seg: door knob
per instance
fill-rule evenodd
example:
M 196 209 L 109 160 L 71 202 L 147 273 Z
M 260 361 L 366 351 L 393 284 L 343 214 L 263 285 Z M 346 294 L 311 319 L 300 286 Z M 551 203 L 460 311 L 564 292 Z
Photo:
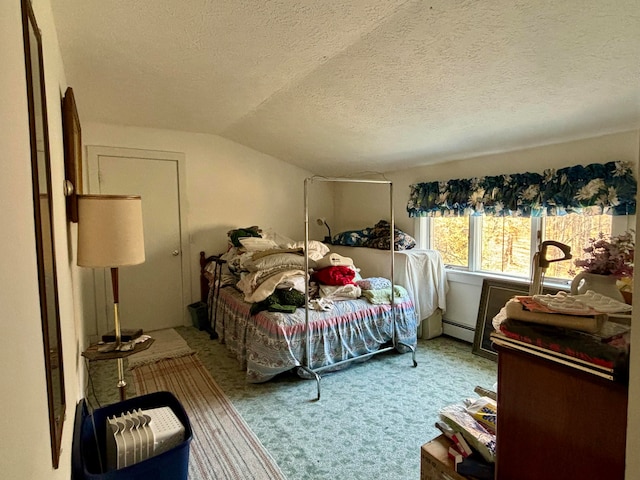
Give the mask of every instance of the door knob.
M 177 249 L 173 251 L 172 254 L 174 256 L 178 256 L 179 254 L 179 249 L 178 251 Z

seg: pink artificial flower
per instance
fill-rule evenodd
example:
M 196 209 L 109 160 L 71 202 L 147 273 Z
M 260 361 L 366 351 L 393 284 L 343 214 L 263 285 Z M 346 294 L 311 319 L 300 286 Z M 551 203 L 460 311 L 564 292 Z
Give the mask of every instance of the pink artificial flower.
M 589 245 L 583 249 L 586 256 L 582 259 L 575 259 L 574 264 L 589 273 L 614 276 L 618 278 L 629 277 L 633 275 L 634 258 L 635 244 L 632 232 L 627 232 L 621 235 L 613 237 L 608 240 L 604 239 L 604 234 L 600 233 L 597 239 L 593 238 L 589 239 Z

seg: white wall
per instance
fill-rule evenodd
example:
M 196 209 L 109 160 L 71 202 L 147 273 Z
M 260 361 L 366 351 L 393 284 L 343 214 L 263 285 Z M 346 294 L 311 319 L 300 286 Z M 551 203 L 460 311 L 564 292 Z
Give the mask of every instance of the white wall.
M 598 163 L 616 160 L 630 161 L 635 167 L 638 159 L 638 141 L 640 130 L 632 131 L 575 141 L 504 153 L 471 158 L 440 164 L 424 166 L 396 172 L 391 172 L 384 174 L 394 185 L 395 220 L 397 227 L 413 235 L 413 220 L 409 218 L 406 209 L 411 184 L 422 182 L 454 179 L 507 173 L 540 172 L 547 168 L 560 168 L 580 164 Z M 379 192 L 373 189 L 345 184 L 337 188 L 335 207 L 336 222 L 343 229 L 354 229 L 369 225 L 376 219 L 381 206 L 376 207 L 374 215 L 371 210 L 378 204 Z M 382 202 L 387 205 L 386 196 Z
M 304 240 L 304 179 L 311 176 L 310 172 L 298 168 L 230 141 L 211 135 L 85 122 L 82 122 L 82 144 L 177 152 L 185 154 L 187 185 L 187 216 L 189 228 L 191 265 L 192 301 L 199 300 L 199 279 L 198 258 L 201 250 L 208 254 L 223 253 L 227 248 L 227 232 L 232 229 L 257 225 L 264 230 L 271 230 L 297 240 Z M 333 218 L 333 202 L 332 185 L 319 183 L 312 188 L 314 195 L 310 202 L 310 237 L 321 240 L 327 230 L 316 225 L 315 220 L 318 216 Z M 83 99 L 75 98 L 79 105 Z
M 0 423 L 0 470 L 2 478 L 21 479 L 70 479 L 70 462 L 72 425 L 76 401 L 79 397 L 79 379 L 82 366 L 78 353 L 78 329 L 75 312 L 77 302 L 73 285 L 73 255 L 70 239 L 75 234 L 66 222 L 64 199 L 62 194 L 63 166 L 60 102 L 65 82 L 49 0 L 35 0 L 33 7 L 43 37 L 52 171 L 55 240 L 59 288 L 67 406 L 62 440 L 63 448 L 58 470 L 52 469 L 49 427 L 36 264 L 27 104 L 20 1 L 0 2 L 0 43 L 2 47 L 0 118 L 0 145 L 3 173 L 0 177 L 0 214 L 3 227 L 0 234 L 1 263 L 0 298 L 2 321 L 2 335 L 0 339 L 0 382 L 3 386 L 0 398 L 0 409 L 3 413 Z

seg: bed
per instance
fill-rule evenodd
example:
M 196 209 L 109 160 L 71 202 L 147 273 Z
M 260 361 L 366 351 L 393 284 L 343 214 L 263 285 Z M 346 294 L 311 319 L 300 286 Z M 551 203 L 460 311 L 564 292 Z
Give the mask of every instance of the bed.
M 302 377 L 316 379 L 318 400 L 320 396 L 320 374 L 345 368 L 353 361 L 363 361 L 378 353 L 392 349 L 402 353 L 412 352 L 412 365 L 416 367 L 415 352 L 418 324 L 414 305 L 407 293 L 395 285 L 390 303 L 373 303 L 366 297 L 349 298 L 331 302 L 331 308 L 324 310 L 321 304 L 316 309 L 300 307 L 289 313 L 283 311 L 255 310 L 262 297 L 239 289 L 237 279 L 228 280 L 237 265 L 237 257 L 233 247 L 229 253 L 207 257 L 204 251 L 200 253 L 200 260 L 203 300 L 208 304 L 212 338 L 217 337 L 235 357 L 246 372 L 247 381 L 254 383 L 265 382 L 284 372 L 294 371 Z
M 417 366 L 416 349 L 419 320 L 409 292 L 395 281 L 395 245 L 397 241 L 413 240 L 406 235 L 397 237 L 394 220 L 393 186 L 390 180 L 361 179 L 314 176 L 304 180 L 304 242 L 281 242 L 277 237 L 267 238 L 257 226 L 228 231 L 230 249 L 223 255 L 208 257 L 202 251 L 200 255 L 202 295 L 206 297 L 211 319 L 211 336 L 219 338 L 236 357 L 245 370 L 249 382 L 264 382 L 283 372 L 294 370 L 300 375 L 316 379 L 317 399 L 320 400 L 320 373 L 342 369 L 356 361 L 364 361 L 374 355 L 392 350 L 412 353 L 413 368 Z M 362 278 L 352 258 L 331 251 L 325 243 L 309 239 L 309 192 L 316 183 L 386 184 L 389 190 L 389 218 L 375 226 L 376 248 L 388 246 L 389 276 Z

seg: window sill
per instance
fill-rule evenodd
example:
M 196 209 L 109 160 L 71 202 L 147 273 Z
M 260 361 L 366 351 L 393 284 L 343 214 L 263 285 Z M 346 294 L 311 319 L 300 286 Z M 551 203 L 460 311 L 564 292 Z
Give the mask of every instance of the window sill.
M 487 272 L 473 272 L 450 267 L 446 267 L 446 271 L 447 279 L 450 281 L 472 285 L 482 286 L 483 280 L 488 279 L 518 282 L 529 284 L 531 280 L 527 277 L 522 277 L 509 275 L 505 275 Z M 551 280 L 543 282 L 545 287 L 554 288 L 568 291 L 570 287 L 570 280 Z

